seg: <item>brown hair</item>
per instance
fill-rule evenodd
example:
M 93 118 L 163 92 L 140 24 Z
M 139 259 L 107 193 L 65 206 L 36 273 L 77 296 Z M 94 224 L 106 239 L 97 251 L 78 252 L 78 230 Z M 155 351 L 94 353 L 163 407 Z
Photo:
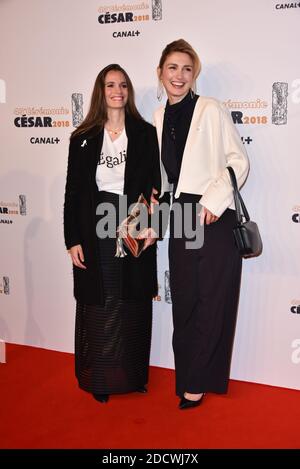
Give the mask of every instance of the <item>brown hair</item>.
M 183 39 L 179 39 L 172 42 L 165 47 L 162 53 L 159 63 L 158 68 L 162 69 L 164 64 L 166 60 L 169 55 L 175 52 L 179 52 L 188 54 L 193 62 L 194 70 L 194 79 L 198 78 L 201 68 L 201 63 L 198 55 L 191 45 Z
M 99 131 L 103 128 L 105 123 L 107 120 L 107 109 L 104 91 L 106 75 L 111 71 L 120 71 L 124 76 L 126 81 L 128 92 L 128 99 L 125 108 L 125 112 L 132 117 L 142 120 L 143 119 L 136 107 L 134 97 L 134 91 L 132 83 L 126 71 L 118 64 L 110 64 L 100 71 L 95 81 L 91 99 L 91 102 L 89 110 L 83 122 L 72 132 L 71 137 L 72 138 L 77 135 L 79 135 L 94 128 L 94 129 Z

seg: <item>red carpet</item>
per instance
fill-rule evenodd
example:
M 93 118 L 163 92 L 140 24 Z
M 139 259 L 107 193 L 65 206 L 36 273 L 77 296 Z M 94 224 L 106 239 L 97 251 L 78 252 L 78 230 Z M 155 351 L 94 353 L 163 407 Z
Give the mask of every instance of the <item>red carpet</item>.
M 135 393 L 110 397 L 109 404 L 100 404 L 89 395 L 78 388 L 74 375 L 73 362 L 73 355 L 29 347 L 7 344 L 7 364 L 0 364 L 0 448 L 127 448 L 208 448 L 300 448 L 300 392 L 298 391 L 235 381 L 230 382 L 229 393 L 225 396 L 211 394 L 207 395 L 202 405 L 197 408 L 184 411 L 177 410 L 178 400 L 174 394 L 174 371 L 152 367 L 150 374 L 149 391 L 147 395 Z

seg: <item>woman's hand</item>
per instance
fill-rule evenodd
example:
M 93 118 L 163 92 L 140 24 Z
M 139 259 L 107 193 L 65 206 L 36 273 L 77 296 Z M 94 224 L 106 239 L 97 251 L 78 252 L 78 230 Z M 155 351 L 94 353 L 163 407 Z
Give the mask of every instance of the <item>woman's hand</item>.
M 155 243 L 157 241 L 158 237 L 156 233 L 153 228 L 145 228 L 145 229 L 141 231 L 141 232 L 137 237 L 137 239 L 146 239 L 143 250 Z
M 84 257 L 82 247 L 81 245 L 74 245 L 76 246 L 72 246 L 68 251 L 71 257 L 73 264 L 78 267 L 84 269 L 86 269 L 86 267 L 83 263 L 84 261 Z
M 208 225 L 217 221 L 219 218 L 210 211 L 205 207 L 203 206 L 201 210 L 199 215 L 200 217 L 200 225 L 208 224 L 206 225 Z
M 152 215 L 154 211 L 154 207 L 152 206 L 156 205 L 160 204 L 159 203 L 157 199 L 156 200 L 155 195 L 159 194 L 158 193 L 158 189 L 157 191 L 155 188 L 152 188 L 152 191 L 150 199 L 150 214 Z

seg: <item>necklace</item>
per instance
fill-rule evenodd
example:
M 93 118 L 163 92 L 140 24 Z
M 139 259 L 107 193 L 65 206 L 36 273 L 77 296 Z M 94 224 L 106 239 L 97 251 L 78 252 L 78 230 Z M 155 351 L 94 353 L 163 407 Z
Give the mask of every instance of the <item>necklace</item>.
M 123 126 L 122 128 L 118 128 L 113 130 L 114 129 L 110 129 L 106 128 L 106 130 L 110 133 L 108 134 L 114 135 L 118 135 L 122 133 L 123 130 Z

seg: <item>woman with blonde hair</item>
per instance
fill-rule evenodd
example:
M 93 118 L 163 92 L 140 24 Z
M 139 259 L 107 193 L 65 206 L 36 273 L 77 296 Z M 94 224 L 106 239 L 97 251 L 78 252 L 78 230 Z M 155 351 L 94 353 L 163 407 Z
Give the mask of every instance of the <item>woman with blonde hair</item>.
M 156 111 L 154 117 L 160 148 L 161 174 L 162 184 L 159 198 L 169 191 L 173 196 L 173 205 L 181 206 L 183 215 L 182 226 L 200 224 L 204 229 L 204 242 L 201 248 L 189 249 L 185 233 L 180 237 L 176 237 L 176 212 L 171 210 L 169 247 L 170 277 L 174 331 L 173 337 L 176 377 L 176 393 L 180 398 L 179 409 L 186 409 L 198 406 L 207 392 L 225 393 L 227 389 L 240 286 L 242 260 L 234 243 L 233 230 L 235 219 L 232 188 L 227 166 L 234 168 L 239 187 L 245 182 L 249 169 L 248 159 L 239 135 L 223 105 L 217 99 L 196 95 L 196 79 L 200 72 L 201 66 L 197 53 L 186 40 L 180 39 L 167 45 L 162 53 L 157 70 L 159 82 L 158 99 L 162 98 L 163 90 L 167 95 L 167 103 Z

